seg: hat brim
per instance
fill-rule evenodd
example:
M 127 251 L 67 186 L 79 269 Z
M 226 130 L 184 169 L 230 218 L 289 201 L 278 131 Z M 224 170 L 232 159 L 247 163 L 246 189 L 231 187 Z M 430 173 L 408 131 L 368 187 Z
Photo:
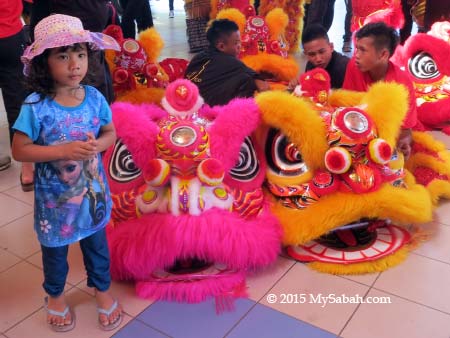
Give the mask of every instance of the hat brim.
M 99 50 L 110 49 L 120 51 L 120 46 L 114 38 L 105 34 L 87 31 L 83 31 L 81 34 L 63 33 L 60 34 L 56 40 L 54 36 L 50 36 L 42 41 L 36 41 L 26 48 L 26 49 L 21 57 L 21 60 L 24 65 L 24 75 L 28 76 L 32 59 L 41 54 L 47 49 L 71 45 L 78 43 L 88 43 L 93 50 Z

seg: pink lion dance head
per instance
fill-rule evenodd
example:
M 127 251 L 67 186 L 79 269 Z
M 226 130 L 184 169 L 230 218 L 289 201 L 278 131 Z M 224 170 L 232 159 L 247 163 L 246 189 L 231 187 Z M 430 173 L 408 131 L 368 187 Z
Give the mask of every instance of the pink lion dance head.
M 250 136 L 259 123 L 259 110 L 252 99 L 237 99 L 222 107 L 201 107 L 203 100 L 194 84 L 186 80 L 178 80 L 168 85 L 162 104 L 165 110 L 155 105 L 136 105 L 125 103 L 115 103 L 112 108 L 118 136 L 116 144 L 107 151 L 104 160 L 107 166 L 114 202 L 113 219 L 107 233 L 111 252 L 113 278 L 120 280 L 132 280 L 137 282 L 137 293 L 142 297 L 191 302 L 203 301 L 208 297 L 236 297 L 244 294 L 246 271 L 264 267 L 276 259 L 280 247 L 281 231 L 277 221 L 269 212 L 261 190 L 265 166 L 258 146 Z

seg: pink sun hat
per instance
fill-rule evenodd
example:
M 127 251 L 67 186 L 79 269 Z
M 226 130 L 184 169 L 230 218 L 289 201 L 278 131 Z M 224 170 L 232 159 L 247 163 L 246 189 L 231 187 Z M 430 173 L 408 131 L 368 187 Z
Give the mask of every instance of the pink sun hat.
M 81 20 L 75 17 L 61 14 L 54 14 L 43 19 L 36 25 L 34 34 L 36 39 L 31 45 L 27 47 L 20 60 L 24 63 L 24 74 L 28 76 L 32 59 L 37 56 L 43 53 L 46 49 L 67 46 L 77 43 L 89 43 L 90 47 L 95 50 L 104 49 L 111 49 L 119 51 L 120 47 L 113 37 L 103 34 L 84 30 Z

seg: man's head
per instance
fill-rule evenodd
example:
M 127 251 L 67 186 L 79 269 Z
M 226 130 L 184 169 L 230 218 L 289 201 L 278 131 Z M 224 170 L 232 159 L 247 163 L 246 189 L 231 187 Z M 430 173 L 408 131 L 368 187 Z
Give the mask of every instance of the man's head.
M 382 22 L 376 22 L 367 24 L 357 31 L 355 36 L 356 38 L 356 45 L 355 58 L 356 64 L 360 70 L 364 72 L 369 71 L 382 65 L 387 65 L 391 56 L 392 56 L 398 44 L 399 39 L 396 30 Z
M 208 29 L 206 35 L 209 42 L 211 46 L 224 53 L 234 56 L 238 57 L 241 47 L 241 42 L 239 29 L 236 23 L 230 20 L 226 19 L 221 19 L 219 20 L 214 20 Z
M 302 42 L 304 53 L 309 61 L 316 67 L 325 68 L 327 67 L 331 59 L 334 48 L 333 43 L 330 42 L 328 37 L 327 32 L 324 27 L 319 24 L 313 24 L 308 26 L 307 26 L 302 35 Z

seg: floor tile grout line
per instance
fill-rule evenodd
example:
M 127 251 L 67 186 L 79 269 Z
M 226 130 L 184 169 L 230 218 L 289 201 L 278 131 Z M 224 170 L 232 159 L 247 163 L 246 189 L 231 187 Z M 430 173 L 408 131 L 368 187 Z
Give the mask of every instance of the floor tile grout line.
M 363 286 L 370 287 L 372 286 L 374 282 L 371 283 L 371 285 L 369 285 L 359 281 L 356 281 L 347 277 L 349 275 L 334 275 L 334 276 L 342 278 L 348 281 L 354 282 L 359 284 Z M 376 279 L 375 280 L 376 282 Z
M 384 272 L 385 271 L 381 271 L 372 283 L 371 286 L 373 288 L 375 284 Z
M 249 309 L 248 311 L 244 313 L 234 325 L 227 331 L 223 337 L 224 338 L 226 338 L 239 324 L 259 303 L 257 302 L 255 302 Z
M 7 253 L 12 255 L 19 259 L 20 260 L 10 266 L 5 268 L 4 270 L 0 270 L 0 275 L 5 272 L 9 270 L 11 268 L 24 261 L 25 259 L 16 255 L 16 254 L 10 252 L 6 249 L 2 248 L 0 248 L 0 250 L 2 250 Z
M 424 304 L 414 300 L 401 296 L 389 291 L 381 289 L 377 287 L 372 287 L 373 291 L 374 290 L 380 291 L 407 301 L 417 304 L 442 313 L 446 315 L 450 316 L 450 312 L 446 312 L 446 311 L 435 308 L 429 305 Z
M 25 260 L 22 260 L 24 259 L 20 260 L 12 265 L 3 270 L 0 270 L 0 275 L 7 272 L 7 271 L 11 269 L 17 265 L 23 262 Z
M 445 314 L 450 315 L 450 313 L 437 309 L 434 308 L 425 304 L 420 303 L 410 299 L 395 294 L 375 287 L 375 284 L 384 272 L 383 270 L 376 278 L 372 284 L 371 287 L 371 289 L 384 292 L 389 294 L 400 298 L 411 302 L 416 304 L 424 306 L 437 311 L 441 312 Z
M 160 333 L 169 338 L 174 338 L 174 337 L 163 331 L 151 325 L 140 319 L 136 317 L 134 319 L 129 321 L 124 327 L 120 329 L 120 331 L 123 330 L 123 329 L 134 321 L 137 321 L 146 326 Z
M 433 258 L 417 252 L 412 252 L 410 253 L 424 258 L 425 258 L 441 263 L 448 265 L 450 265 L 450 262 L 443 261 L 439 259 Z
M 10 269 L 14 267 L 19 264 L 24 262 L 29 264 L 41 270 L 42 270 L 42 268 L 31 262 L 26 259 L 28 258 L 24 258 L 19 256 L 18 255 L 8 251 L 9 250 L 2 249 L 6 252 L 10 253 L 10 254 L 15 256 L 15 257 L 19 258 L 19 261 L 8 267 L 3 270 L 0 270 L 0 274 L 1 274 L 8 271 Z
M 434 220 L 432 221 L 441 225 L 448 226 L 450 226 L 450 224 L 443 223 L 439 221 Z
M 253 309 L 264 298 L 268 292 L 270 292 L 277 283 L 295 266 L 297 262 L 293 260 L 293 262 L 289 268 L 275 281 L 264 295 L 260 297 L 250 309 L 242 316 L 240 318 L 226 333 L 223 338 L 227 337 L 239 324 Z
M 27 258 L 23 258 L 15 254 L 11 253 L 12 254 L 19 258 L 20 260 L 14 264 L 4 270 L 0 271 L 0 274 L 7 272 L 9 270 L 19 264 L 24 262 L 33 266 L 41 270 L 43 270 L 42 268 L 33 263 L 28 261 Z M 9 252 L 6 250 L 5 250 L 5 251 Z M 30 257 L 32 256 L 27 256 Z
M 18 201 L 26 204 L 32 207 L 33 207 L 34 203 L 35 202 L 31 203 L 30 203 L 26 201 L 19 199 L 15 196 L 11 195 L 7 193 L 8 191 L 14 189 L 15 187 L 9 189 L 4 191 L 3 194 L 5 194 L 5 195 Z
M 0 230 L 4 227 L 24 217 L 34 213 L 33 209 L 32 211 L 22 215 L 23 216 L 20 216 L 0 226 Z M 29 207 L 30 205 L 27 204 Z M 25 204 L 27 203 L 23 203 Z
M 282 279 L 288 274 L 290 270 L 294 268 L 295 265 L 296 267 L 297 261 L 294 260 L 292 265 L 275 281 L 274 282 L 270 287 L 257 301 L 257 303 L 260 303 L 261 300 L 266 297 L 266 296 L 281 280 Z
M 30 259 L 31 257 L 41 252 L 41 249 L 38 249 L 37 251 L 29 255 L 24 258 L 26 260 Z M 35 265 L 36 267 L 36 265 L 31 262 L 28 263 Z
M 158 302 L 158 300 L 154 300 L 153 302 L 144 309 L 138 313 L 135 317 L 137 320 L 139 316 L 145 311 L 151 307 Z M 145 299 L 147 299 L 146 297 Z
M 4 333 L 6 336 L 6 333 L 14 328 L 34 315 L 38 312 L 44 307 L 42 306 L 39 307 L 39 308 L 26 316 L 22 319 L 17 322 L 8 328 Z
M 362 304 L 363 303 L 359 303 L 346 322 L 338 334 L 338 336 L 341 336 L 343 332 L 354 316 Z M 367 296 L 372 288 L 372 286 L 370 286 L 363 297 L 364 299 Z

